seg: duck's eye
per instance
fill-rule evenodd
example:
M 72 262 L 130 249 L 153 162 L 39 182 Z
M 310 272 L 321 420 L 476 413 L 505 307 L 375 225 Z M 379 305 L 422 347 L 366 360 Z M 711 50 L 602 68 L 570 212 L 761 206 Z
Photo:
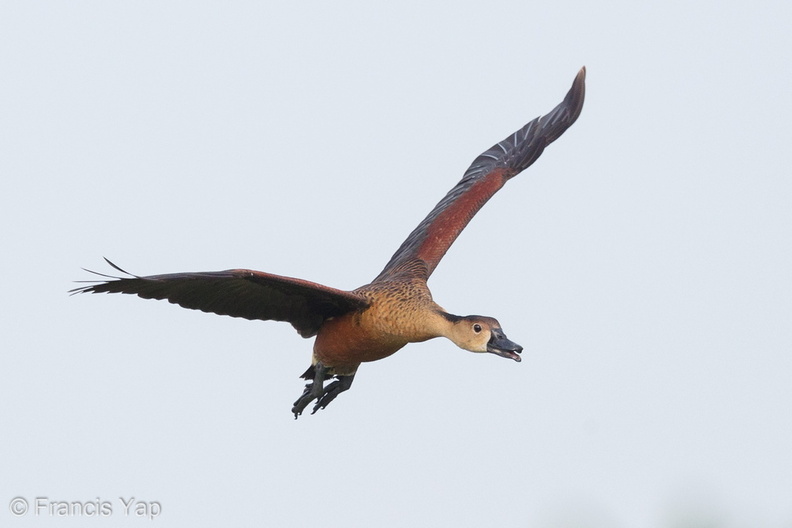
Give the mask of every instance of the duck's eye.
M 477 323 L 473 325 L 473 331 L 476 333 L 480 333 L 482 330 L 482 328 L 480 324 Z

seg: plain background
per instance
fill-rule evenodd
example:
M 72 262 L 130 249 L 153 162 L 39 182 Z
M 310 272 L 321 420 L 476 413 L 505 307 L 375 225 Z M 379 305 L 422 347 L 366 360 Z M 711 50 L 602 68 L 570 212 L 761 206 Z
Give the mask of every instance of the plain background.
M 4 2 L 0 8 L 0 175 L 2 350 L 0 362 L 0 525 L 4 526 L 480 527 L 792 527 L 792 186 L 790 182 L 792 6 L 788 1 L 606 2 L 307 2 Z M 250 267 L 350 289 L 372 280 L 402 241 L 479 153 L 559 102 L 581 65 L 588 68 L 588 96 L 580 120 L 531 167 L 491 200 L 456 242 L 430 281 L 436 300 L 451 312 L 495 315 L 510 338 L 525 346 L 522 364 L 460 351 L 444 339 L 410 346 L 389 359 L 362 367 L 352 389 L 323 412 L 294 421 L 288 409 L 304 387 L 297 377 L 308 366 L 311 345 L 285 324 L 241 321 L 123 296 L 67 296 L 74 280 L 91 278 L 80 267 L 110 272 L 103 255 L 137 275 Z M 114 515 L 96 519 L 11 514 L 9 504 L 14 497 L 55 501 L 112 501 Z M 118 498 L 160 502 L 164 511 L 154 521 L 124 517 Z

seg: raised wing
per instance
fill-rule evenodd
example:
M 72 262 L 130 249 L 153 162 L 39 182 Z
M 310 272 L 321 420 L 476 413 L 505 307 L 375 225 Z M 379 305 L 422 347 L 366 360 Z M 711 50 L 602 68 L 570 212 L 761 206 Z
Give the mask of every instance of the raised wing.
M 304 338 L 316 335 L 320 326 L 325 319 L 352 311 L 366 308 L 369 303 L 363 296 L 303 280 L 244 269 L 237 269 L 213 272 L 179 273 L 140 277 L 132 275 L 105 259 L 113 268 L 130 277 L 114 277 L 95 272 L 90 273 L 113 279 L 74 289 L 69 293 L 119 293 L 134 294 L 146 299 L 163 299 L 186 308 L 253 320 L 272 320 L 289 322 Z
M 536 161 L 546 146 L 562 135 L 576 120 L 581 112 L 585 94 L 585 67 L 580 70 L 564 100 L 548 114 L 535 119 L 476 158 L 461 180 L 435 207 L 402 244 L 374 282 L 386 280 L 405 273 L 427 279 L 459 234 L 479 210 L 504 184 Z

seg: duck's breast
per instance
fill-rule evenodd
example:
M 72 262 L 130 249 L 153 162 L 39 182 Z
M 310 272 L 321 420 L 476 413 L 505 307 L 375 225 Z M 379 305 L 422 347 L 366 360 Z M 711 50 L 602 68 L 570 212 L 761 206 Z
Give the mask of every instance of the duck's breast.
M 314 347 L 314 356 L 326 366 L 375 361 L 391 355 L 410 342 L 423 341 L 437 335 L 428 323 L 427 313 L 435 307 L 425 283 L 419 282 L 412 282 L 371 285 L 358 290 L 369 298 L 371 305 L 364 310 L 349 313 L 342 316 L 326 320 L 320 329 Z

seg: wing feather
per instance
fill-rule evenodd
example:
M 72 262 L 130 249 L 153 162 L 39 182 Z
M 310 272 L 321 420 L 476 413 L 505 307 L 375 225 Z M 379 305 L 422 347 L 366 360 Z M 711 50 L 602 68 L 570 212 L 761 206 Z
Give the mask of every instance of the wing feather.
M 100 276 L 115 279 L 73 289 L 70 293 L 116 293 L 135 294 L 142 298 L 166 300 L 185 308 L 252 320 L 272 320 L 288 322 L 304 337 L 314 336 L 325 319 L 368 307 L 369 303 L 363 296 L 304 280 L 245 269 L 236 269 L 212 272 L 177 273 L 139 277 L 128 273 L 105 258 L 112 267 L 129 277 L 117 277 L 90 271 Z
M 548 144 L 554 141 L 575 122 L 581 112 L 585 96 L 585 67 L 580 70 L 564 100 L 549 113 L 533 120 L 516 132 L 478 156 L 465 173 L 462 179 L 435 207 L 402 244 L 374 282 L 386 280 L 405 273 L 427 279 L 460 233 L 478 211 L 505 183 L 535 162 Z

